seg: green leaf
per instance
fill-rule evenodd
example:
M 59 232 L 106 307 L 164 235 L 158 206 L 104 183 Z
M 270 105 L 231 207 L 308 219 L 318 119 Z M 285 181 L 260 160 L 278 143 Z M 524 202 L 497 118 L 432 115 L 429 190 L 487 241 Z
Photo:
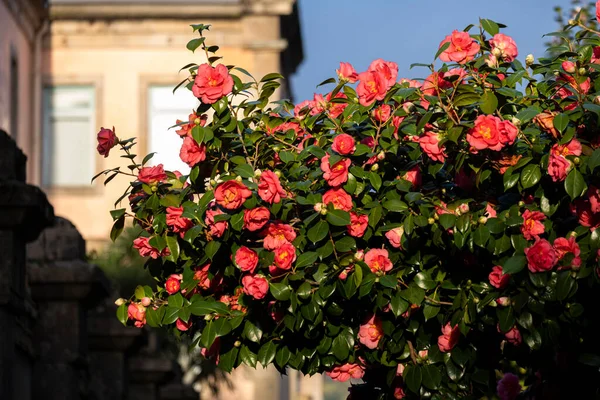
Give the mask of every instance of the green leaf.
M 256 366 L 257 360 L 257 355 L 250 350 L 246 345 L 242 345 L 239 356 L 240 356 L 240 360 L 247 365 L 253 368 L 257 367 Z
M 438 368 L 434 365 L 425 365 L 422 369 L 422 382 L 425 387 L 432 390 L 436 390 L 439 386 L 441 382 L 442 378 L 441 374 Z
M 553 122 L 554 127 L 561 133 L 565 130 L 568 125 L 569 121 L 569 117 L 565 114 L 563 113 L 559 113 L 554 117 Z
M 291 290 L 287 282 L 273 283 L 272 281 L 270 284 L 270 291 L 273 296 L 276 300 L 282 301 L 286 301 L 290 299 L 290 296 Z
M 379 282 L 382 286 L 390 288 L 395 288 L 397 285 L 398 281 L 396 277 L 395 276 L 387 275 L 382 275 L 384 276 L 379 277 Z
M 497 318 L 500 330 L 505 333 L 512 329 L 515 324 L 515 320 L 512 307 L 500 307 L 496 309 Z
M 178 318 L 179 313 L 180 309 L 179 308 L 171 307 L 166 307 L 165 313 L 162 320 L 162 324 L 167 325 L 173 324 Z
M 427 290 L 433 289 L 437 285 L 435 281 L 431 279 L 431 277 L 427 274 L 424 272 L 419 272 L 414 278 L 414 282 L 421 288 Z
M 235 167 L 234 171 L 235 173 L 243 178 L 253 178 L 254 176 L 254 171 L 251 165 L 247 164 L 242 164 Z
M 384 201 L 382 204 L 383 207 L 392 212 L 404 212 L 408 209 L 408 205 L 404 202 L 398 199 L 391 199 Z
M 285 367 L 291 356 L 291 352 L 289 350 L 286 346 L 280 346 L 276 353 L 275 360 L 276 365 L 280 367 L 281 368 Z
M 345 361 L 350 353 L 350 349 L 354 346 L 354 336 L 350 328 L 346 328 L 339 332 L 339 333 L 333 340 L 332 347 L 333 353 L 336 358 L 341 361 Z
M 126 209 L 124 208 L 121 209 L 111 210 L 110 213 L 113 219 L 113 221 L 120 219 L 125 213 Z
M 138 285 L 135 290 L 135 295 L 136 299 L 140 300 L 145 297 L 146 297 L 145 291 L 143 287 L 144 286 Z
M 116 314 L 119 321 L 124 325 L 126 325 L 128 318 L 127 304 L 121 304 L 117 309 Z
M 588 161 L 588 167 L 591 173 L 592 172 L 593 172 L 595 168 L 599 165 L 600 165 L 600 149 L 596 149 L 589 158 Z
M 110 233 L 110 237 L 113 242 L 115 242 L 122 232 L 124 228 L 125 220 L 125 216 L 123 215 L 115 221 L 111 229 Z
M 177 293 L 168 297 L 168 304 L 170 307 L 181 308 L 183 305 L 183 298 L 181 294 Z
M 526 189 L 531 187 L 538 183 L 541 177 L 541 171 L 539 165 L 527 165 L 521 173 L 521 184 L 525 190 Z
M 378 205 L 379 206 L 374 207 L 370 210 L 368 218 L 368 225 L 374 229 L 380 220 L 382 216 L 383 209 L 382 206 Z
M 439 221 L 443 228 L 447 230 L 448 229 L 452 228 L 454 225 L 456 220 L 456 216 L 453 214 L 443 214 L 439 216 Z
M 244 326 L 243 332 L 243 336 L 247 339 L 253 342 L 258 343 L 259 343 L 261 338 L 262 338 L 263 333 L 261 329 L 252 323 L 251 321 L 247 320 Z
M 532 107 L 525 109 L 518 112 L 515 117 L 521 121 L 522 123 L 527 122 L 534 118 L 536 116 L 541 112 L 539 109 Z
M 211 241 L 206 245 L 204 249 L 206 256 L 212 260 L 215 255 L 218 251 L 221 245 L 221 242 L 213 240 L 214 241 Z
M 382 180 L 380 175 L 376 172 L 370 172 L 369 175 L 369 181 L 374 189 L 376 190 L 374 191 L 379 191 L 380 188 L 382 184 Z
M 332 210 L 327 212 L 327 217 L 326 215 L 327 220 L 331 225 L 338 226 L 346 226 L 350 224 L 350 215 L 348 212 L 341 210 Z
M 267 82 L 279 79 L 281 80 L 285 79 L 281 74 L 277 73 L 270 73 L 266 75 L 259 81 L 262 82 L 260 83 Z
M 295 263 L 296 268 L 300 268 L 312 265 L 316 261 L 318 257 L 318 253 L 314 252 L 305 252 L 298 256 L 298 257 Z
M 571 271 L 564 271 L 559 274 L 556 285 L 556 294 L 557 300 L 561 301 L 566 300 L 576 284 L 576 280 L 571 277 Z
M 499 33 L 499 28 L 498 24 L 491 20 L 487 19 L 480 19 L 480 22 L 483 29 L 493 36 Z
M 485 225 L 479 225 L 477 229 L 473 232 L 473 239 L 475 244 L 480 247 L 485 248 L 486 245 L 490 237 L 490 233 L 488 229 Z
M 572 200 L 584 194 L 587 190 L 587 185 L 581 173 L 575 168 L 573 168 L 565 180 L 564 186 L 566 191 L 569 195 Z
M 435 55 L 434 60 L 438 58 L 442 53 L 448 49 L 451 44 L 451 42 L 446 42 L 439 48 Z
M 163 315 L 159 316 L 158 312 L 151 307 L 147 307 L 149 308 L 146 308 L 146 313 L 145 315 L 147 324 L 152 327 L 160 327 L 161 325 L 162 316 Z M 164 313 L 164 308 L 162 308 L 162 309 Z
M 460 380 L 463 376 L 465 372 L 464 368 L 457 367 L 455 363 L 451 361 L 451 358 L 448 358 L 445 363 L 447 373 L 451 380 L 456 382 Z
M 262 345 L 258 353 L 258 360 L 265 368 L 274 360 L 276 352 L 277 347 L 272 340 Z
M 202 38 L 196 38 L 189 41 L 186 46 L 187 49 L 193 52 L 204 43 L 205 38 L 201 37 Z
M 309 229 L 307 235 L 309 239 L 314 243 L 316 243 L 320 241 L 326 237 L 329 231 L 329 224 L 323 220 L 319 220 L 316 224 Z
M 175 236 L 167 236 L 165 237 L 167 246 L 170 252 L 170 255 L 166 259 L 173 262 L 177 262 L 179 258 L 180 246 L 179 248 L 178 238 Z
M 335 241 L 335 247 L 337 251 L 344 253 L 349 252 L 355 249 L 356 247 L 356 241 L 353 237 L 347 236 L 345 236 L 340 239 Z
M 466 92 L 468 93 L 462 93 L 457 95 L 454 100 L 453 103 L 455 107 L 459 107 L 466 106 L 476 103 L 480 101 L 480 96 L 476 93 L 472 93 Z
M 503 274 L 515 274 L 521 271 L 525 266 L 527 262 L 526 257 L 518 255 L 520 256 L 514 256 L 510 258 L 504 263 L 503 268 Z
M 421 367 L 417 365 L 407 365 L 403 373 L 403 378 L 406 383 L 408 388 L 413 392 L 418 394 L 421 386 L 422 380 L 422 374 Z
M 401 297 L 400 294 L 396 294 L 391 298 L 390 305 L 392 311 L 395 316 L 398 317 L 408 310 L 409 304 L 406 300 Z
M 496 111 L 498 104 L 498 100 L 496 96 L 490 91 L 486 91 L 482 97 L 481 100 L 481 105 L 480 107 L 483 112 L 487 114 L 492 114 Z

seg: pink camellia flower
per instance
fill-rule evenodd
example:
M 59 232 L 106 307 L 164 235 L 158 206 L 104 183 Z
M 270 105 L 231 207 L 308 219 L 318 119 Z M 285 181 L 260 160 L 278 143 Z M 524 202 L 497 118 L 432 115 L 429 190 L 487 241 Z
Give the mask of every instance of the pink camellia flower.
M 131 302 L 128 307 L 128 318 L 135 321 L 134 324 L 137 328 L 142 328 L 146 323 L 146 307 L 139 303 L 135 303 Z
M 347 225 L 347 230 L 349 235 L 355 237 L 362 237 L 364 234 L 368 226 L 368 215 L 364 214 L 357 214 L 353 212 L 350 212 L 350 221 L 351 221 L 350 225 Z
M 394 395 L 393 393 L 394 399 L 399 400 L 404 399 L 406 396 L 406 394 L 403 386 L 396 386 L 394 389 Z
M 441 352 L 450 352 L 457 344 L 460 337 L 460 332 L 458 325 L 452 327 L 449 321 L 442 329 L 442 334 L 438 338 L 438 346 Z
M 475 40 L 470 37 L 469 33 L 465 32 L 461 32 L 454 30 L 451 35 L 448 35 L 440 44 L 440 48 L 446 43 L 450 43 L 449 47 L 439 55 L 439 59 L 445 62 L 455 62 L 460 64 L 464 64 L 474 59 L 474 56 L 480 51 L 480 45 Z
M 380 123 L 384 123 L 390 118 L 391 112 L 391 106 L 387 104 L 383 104 L 373 110 L 372 115 L 374 119 Z
M 557 155 L 552 152 L 550 152 L 548 164 L 548 173 L 554 182 L 560 182 L 566 180 L 567 174 L 571 167 L 571 162 L 561 155 Z
M 263 299 L 266 295 L 269 289 L 269 284 L 267 280 L 264 276 L 260 275 L 247 275 L 242 278 L 242 284 L 244 293 L 258 300 Z
M 206 212 L 205 223 L 208 227 L 211 236 L 216 237 L 222 237 L 228 227 L 228 221 L 224 220 L 225 221 L 219 221 L 215 222 L 215 216 L 218 215 L 225 214 L 220 209 L 217 208 L 213 209 L 208 209 Z
M 181 276 L 176 274 L 173 274 L 166 280 L 165 285 L 165 291 L 169 294 L 171 295 L 178 292 L 180 289 L 181 284 L 180 283 L 182 278 Z
M 385 236 L 388 240 L 391 246 L 395 248 L 402 248 L 401 244 L 401 240 L 404 233 L 404 228 L 405 227 L 401 226 L 390 230 L 386 232 Z
M 262 171 L 258 185 L 258 194 L 261 199 L 269 204 L 278 203 L 282 200 L 281 199 L 286 197 L 286 192 L 283 188 L 280 182 L 279 177 L 273 172 L 268 170 L 263 172 Z
M 205 264 L 203 267 L 194 267 L 194 274 L 193 279 L 198 281 L 198 287 L 204 290 L 209 290 L 216 291 L 220 286 L 222 284 L 223 278 L 222 274 L 218 273 L 214 275 L 212 279 L 209 276 L 210 264 Z
M 369 65 L 368 71 L 372 71 L 380 74 L 383 78 L 387 87 L 386 86 L 386 90 L 392 87 L 396 82 L 398 74 L 398 65 L 393 62 L 385 61 L 382 59 L 376 59 Z
M 591 211 L 594 213 L 600 213 L 600 189 L 592 185 L 590 185 L 588 189 L 587 194 L 590 205 Z
M 283 244 L 274 251 L 274 260 L 275 264 L 279 269 L 288 271 L 287 270 L 291 269 L 293 263 L 296 259 L 296 248 L 290 243 L 288 242 Z
M 325 373 L 333 380 L 341 382 L 345 382 L 352 378 L 353 379 L 359 379 L 363 377 L 365 372 L 363 367 L 358 364 L 347 363 L 340 366 L 336 366 L 330 371 Z
M 116 146 L 119 140 L 114 132 L 114 126 L 112 130 L 101 127 L 101 128 L 97 135 L 97 143 L 98 141 L 97 149 L 98 153 L 106 158 L 109 154 L 110 150 L 115 146 Z
M 178 318 L 176 322 L 176 328 L 180 331 L 185 331 L 189 330 L 192 325 L 192 323 L 191 319 L 187 322 L 183 321 L 182 319 Z
M 372 314 L 360 327 L 358 334 L 358 338 L 361 344 L 362 344 L 368 348 L 373 349 L 377 348 L 378 344 L 380 340 L 383 336 L 383 328 L 380 320 L 376 316 L 375 314 Z
M 515 375 L 511 373 L 506 373 L 501 380 L 497 383 L 497 393 L 501 400 L 515 400 L 521 392 L 521 386 L 519 382 L 519 378 Z
M 599 23 L 600 21 L 600 0 L 598 0 L 596 3 L 596 18 Z
M 274 250 L 278 248 L 287 243 L 291 243 L 296 237 L 296 233 L 291 225 L 286 224 L 279 222 L 273 222 L 268 225 L 266 229 L 261 233 L 264 238 L 263 245 L 265 249 L 270 250 Z
M 335 187 L 339 186 L 343 184 L 347 181 L 348 177 L 348 171 L 351 164 L 351 159 L 343 159 L 337 162 L 331 167 L 329 160 L 330 156 L 328 153 L 321 159 L 320 169 L 324 172 L 323 177 L 327 182 L 329 186 Z
M 230 75 L 227 67 L 221 64 L 213 67 L 208 64 L 201 64 L 198 69 L 192 89 L 193 95 L 201 100 L 205 104 L 213 104 L 232 91 L 234 84 L 233 79 Z
M 163 181 L 167 179 L 167 176 L 165 172 L 162 164 L 158 164 L 157 166 L 151 167 L 142 167 L 138 174 L 138 180 L 149 185 L 155 184 Z
M 413 188 L 417 188 L 421 186 L 422 179 L 421 172 L 419 166 L 415 165 L 406 172 L 402 177 L 402 179 L 406 180 L 410 182 L 411 182 Z
M 358 76 L 359 82 L 356 90 L 359 97 L 359 103 L 364 106 L 370 106 L 375 101 L 384 99 L 388 89 L 386 78 L 377 72 L 371 71 L 361 72 Z
M 419 144 L 422 150 L 426 153 L 428 157 L 435 161 L 441 162 L 445 162 L 446 155 L 444 152 L 444 147 L 440 147 L 439 144 L 440 139 L 439 135 L 431 131 L 426 131 L 419 139 Z
M 544 224 L 540 221 L 544 221 L 546 217 L 542 212 L 536 211 L 525 210 L 522 216 L 524 220 L 523 224 L 521 227 L 521 231 L 526 240 L 532 240 L 539 237 L 539 235 L 544 234 Z
M 549 271 L 555 266 L 558 260 L 553 247 L 546 239 L 536 239 L 535 243 L 531 246 L 524 249 L 527 258 L 529 271 L 533 273 Z
M 347 81 L 351 83 L 355 83 L 358 79 L 358 75 L 354 68 L 350 63 L 344 62 L 340 62 L 340 67 L 336 71 L 337 74 L 340 80 Z
M 168 248 L 164 248 L 161 253 L 155 248 L 149 244 L 149 238 L 145 237 L 139 237 L 133 241 L 133 247 L 138 249 L 139 253 L 141 257 L 145 257 L 149 256 L 154 259 L 158 259 L 158 257 L 167 256 L 171 254 Z
M 498 151 L 502 149 L 504 145 L 513 143 L 518 133 L 518 129 L 509 121 L 504 121 L 497 117 L 490 115 L 479 115 L 475 121 L 474 127 L 470 129 L 467 135 L 467 141 L 474 149 L 479 150 L 488 149 Z
M 576 65 L 574 62 L 570 61 L 563 61 L 561 65 L 563 69 L 566 72 L 572 74 L 576 72 Z
M 258 264 L 259 258 L 257 253 L 253 250 L 245 246 L 241 246 L 235 253 L 235 263 L 242 271 L 247 272 L 253 273 Z
M 347 279 L 349 273 L 351 273 L 354 269 L 354 265 L 350 265 L 343 270 L 342 271 L 338 276 L 340 280 L 344 280 Z
M 367 265 L 373 273 L 381 275 L 388 271 L 392 269 L 393 265 L 389 258 L 389 254 L 387 250 L 383 249 L 370 249 L 365 255 L 364 260 Z
M 166 224 L 172 228 L 173 232 L 179 233 L 182 238 L 186 231 L 190 229 L 193 225 L 193 222 L 188 218 L 182 217 L 183 211 L 184 211 L 183 207 L 175 207 L 169 206 L 166 210 Z
M 342 102 L 332 102 L 332 97 L 330 92 L 325 97 L 325 99 L 328 103 L 328 113 L 331 118 L 338 118 L 343 112 L 348 105 L 348 103 Z M 347 99 L 347 95 L 339 91 L 334 97 L 336 99 Z
M 521 334 L 519 330 L 516 326 L 513 326 L 509 331 L 505 333 L 505 339 L 511 344 L 515 346 L 519 346 L 522 342 L 522 338 Z M 499 328 L 498 329 L 500 332 Z
M 184 140 L 182 146 L 180 150 L 180 159 L 184 162 L 189 166 L 192 167 L 205 160 L 206 158 L 206 146 L 203 144 L 199 144 L 192 138 L 188 136 Z
M 518 50 L 515 41 L 510 37 L 504 34 L 498 33 L 491 39 L 489 41 L 492 51 L 492 53 L 495 57 L 500 59 L 505 62 L 509 63 L 515 60 L 518 55 Z
M 256 231 L 262 229 L 270 219 L 270 211 L 265 207 L 256 207 L 256 208 L 244 210 L 244 228 L 250 231 Z
M 573 255 L 573 258 L 570 266 L 566 266 L 568 267 L 577 269 L 581 266 L 580 249 L 579 245 L 576 242 L 575 238 L 571 236 L 569 239 L 563 238 L 556 238 L 553 244 L 554 249 L 558 261 L 564 258 L 569 253 Z
M 310 100 L 306 100 L 294 106 L 294 115 L 296 119 L 300 120 L 304 119 L 307 115 L 312 113 L 312 110 L 314 106 L 314 101 Z
M 331 149 L 341 155 L 349 155 L 354 153 L 355 149 L 355 140 L 351 135 L 344 133 L 335 136 L 332 144 Z
M 192 129 L 196 126 L 205 126 L 208 118 L 206 114 L 199 116 L 195 113 L 191 113 L 188 117 L 188 123 L 182 124 L 183 121 L 179 120 L 176 120 L 176 124 L 178 124 L 179 128 L 176 132 L 181 137 L 191 136 Z
M 235 180 L 229 180 L 218 185 L 214 192 L 214 196 L 217 203 L 224 208 L 230 210 L 234 210 L 240 207 L 246 199 L 252 196 L 252 192 L 242 183 Z
M 323 198 L 323 204 L 333 204 L 334 209 L 338 209 L 346 211 L 350 211 L 352 208 L 352 197 L 341 188 L 331 189 L 324 193 Z
M 405 364 L 399 363 L 397 366 L 396 372 L 396 376 L 402 376 L 405 369 Z
M 507 286 L 510 281 L 510 274 L 504 274 L 501 266 L 494 266 L 491 272 L 488 277 L 491 285 L 498 289 L 503 289 Z

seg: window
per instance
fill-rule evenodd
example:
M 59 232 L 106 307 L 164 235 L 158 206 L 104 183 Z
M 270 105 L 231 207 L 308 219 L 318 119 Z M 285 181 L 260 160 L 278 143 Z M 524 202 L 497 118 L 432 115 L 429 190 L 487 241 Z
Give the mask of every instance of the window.
M 44 186 L 61 187 L 89 187 L 91 179 L 95 173 L 95 133 L 96 129 L 95 112 L 95 90 L 93 86 L 53 86 L 44 89 L 43 104 L 44 115 L 43 134 L 43 150 L 42 181 Z
M 19 101 L 19 89 L 18 91 L 19 84 L 18 63 L 16 55 L 13 50 L 11 51 L 10 66 L 10 99 L 9 108 L 10 106 L 9 129 L 10 129 L 9 133 L 13 138 L 16 142 L 18 133 Z
M 176 124 L 176 120 L 186 120 L 198 105 L 198 101 L 188 89 L 181 88 L 173 93 L 173 86 L 150 86 L 148 96 L 148 123 L 149 129 L 148 152 L 156 152 L 149 164 L 154 165 L 162 163 L 166 170 L 174 171 L 176 170 L 184 174 L 188 174 L 190 170 L 188 166 L 180 160 L 179 154 L 182 142 L 176 132 L 177 128 L 168 129 L 172 126 Z

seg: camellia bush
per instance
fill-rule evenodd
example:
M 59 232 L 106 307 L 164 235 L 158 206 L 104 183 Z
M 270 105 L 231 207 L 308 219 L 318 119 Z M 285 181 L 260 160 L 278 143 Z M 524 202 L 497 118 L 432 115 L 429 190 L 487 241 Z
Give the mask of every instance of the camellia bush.
M 424 80 L 399 79 L 397 64 L 379 59 L 359 74 L 349 63 L 341 63 L 336 78 L 321 83 L 329 91 L 295 105 L 286 100 L 271 101 L 282 76 L 270 73 L 258 81 L 242 68 L 218 64 L 217 47 L 205 43 L 206 25 L 193 25 L 199 36 L 188 43 L 187 49 L 205 51 L 208 63 L 183 67 L 190 73 L 178 90 L 190 90 L 200 100 L 197 108 L 173 128 L 172 139 L 181 141 L 180 158 L 192 168 L 188 176 L 151 164 L 151 154 L 138 163 L 131 151 L 135 139 L 118 139 L 113 128 L 100 130 L 97 150 L 106 157 L 115 145 L 131 163 L 129 170 L 111 169 L 102 172 L 109 180 L 122 173 L 132 181 L 117 204 L 128 199 L 129 207 L 110 211 L 115 221 L 111 236 L 115 240 L 129 219 L 145 233 L 133 241 L 158 287 L 139 286 L 130 299 L 118 299 L 118 318 L 127 325 L 166 327 L 176 335 L 190 335 L 203 354 L 227 372 L 243 363 L 250 366 L 274 364 L 283 374 L 288 367 L 306 374 L 325 373 L 338 382 L 355 379 L 349 399 L 431 398 L 436 399 L 597 398 L 600 360 L 599 274 L 600 222 L 600 35 L 577 20 L 570 21 L 567 31 L 551 34 L 562 41 L 549 51 L 556 57 L 536 60 L 530 54 L 520 63 L 515 40 L 498 31 L 505 26 L 483 18 L 478 24 L 444 37 L 433 62 Z

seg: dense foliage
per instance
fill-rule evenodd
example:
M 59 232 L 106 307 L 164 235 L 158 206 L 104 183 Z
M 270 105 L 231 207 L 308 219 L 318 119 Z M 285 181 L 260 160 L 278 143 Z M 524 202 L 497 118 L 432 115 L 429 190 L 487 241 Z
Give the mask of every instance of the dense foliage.
M 595 398 L 600 361 L 597 335 L 599 324 L 595 307 L 599 285 L 600 211 L 600 144 L 598 123 L 600 116 L 600 36 L 574 20 L 565 31 L 553 34 L 563 44 L 552 47 L 556 57 L 519 62 L 517 44 L 498 30 L 504 26 L 483 19 L 479 25 L 450 33 L 442 42 L 436 56 L 445 63 L 439 70 L 431 63 L 428 77 L 422 81 L 399 79 L 397 64 L 376 59 L 366 72 L 358 73 L 348 63 L 341 63 L 337 78 L 324 81 L 331 91 L 296 105 L 284 101 L 269 102 L 279 86 L 279 74 L 270 74 L 257 81 L 243 69 L 216 63 L 218 47 L 205 45 L 206 25 L 192 26 L 201 35 L 187 44 L 190 50 L 204 49 L 209 63 L 185 66 L 191 75 L 180 84 L 201 100 L 197 109 L 174 129 L 173 140 L 182 140 L 180 158 L 192 168 L 189 175 L 163 170 L 162 165 L 148 166 L 150 155 L 139 165 L 130 151 L 135 139 L 119 140 L 113 130 L 103 129 L 99 135 L 99 152 L 106 156 L 118 144 L 132 162 L 131 173 L 114 169 L 103 171 L 109 178 L 121 172 L 134 178 L 121 200 L 127 198 L 131 208 L 111 211 L 115 222 L 111 237 L 118 237 L 128 217 L 145 232 L 134 243 L 159 287 L 157 291 L 141 285 L 130 299 L 120 299 L 118 315 L 122 323 L 172 327 L 173 333 L 191 335 L 206 355 L 227 371 L 240 365 L 274 364 L 281 372 L 290 367 L 308 374 L 325 372 L 338 381 L 362 378 L 364 384 L 352 386 L 350 398 L 462 398 L 501 397 L 569 398 L 575 391 L 585 398 Z

